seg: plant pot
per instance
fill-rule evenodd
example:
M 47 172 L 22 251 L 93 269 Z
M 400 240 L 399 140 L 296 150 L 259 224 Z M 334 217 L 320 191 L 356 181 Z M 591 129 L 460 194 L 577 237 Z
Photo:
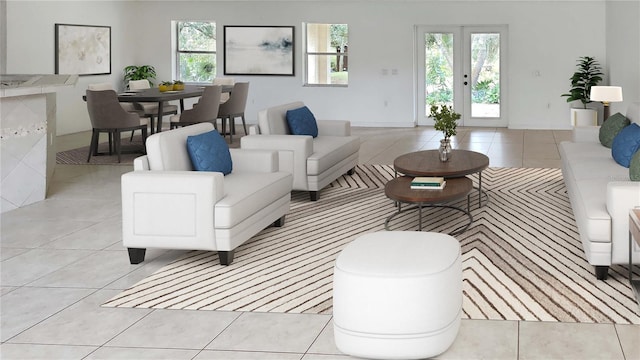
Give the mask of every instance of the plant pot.
M 585 109 L 581 108 L 577 109 L 571 108 L 571 126 L 597 126 L 597 111 L 593 109 Z
M 161 85 L 163 84 L 159 85 L 159 87 L 158 87 L 160 92 L 165 92 L 169 90 L 171 90 L 172 86 L 171 87 L 168 85 Z
M 440 146 L 438 150 L 439 152 L 440 157 L 440 161 L 445 162 L 449 160 L 451 155 L 452 149 L 450 141 L 450 139 L 441 139 L 440 142 Z

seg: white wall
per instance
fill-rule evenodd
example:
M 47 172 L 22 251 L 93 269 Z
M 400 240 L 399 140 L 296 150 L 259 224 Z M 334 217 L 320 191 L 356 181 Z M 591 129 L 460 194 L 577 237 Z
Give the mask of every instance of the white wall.
M 319 118 L 350 119 L 354 125 L 397 126 L 414 126 L 414 25 L 506 24 L 509 28 L 509 88 L 508 121 L 511 128 L 565 129 L 569 127 L 569 106 L 560 95 L 568 90 L 570 77 L 580 56 L 595 56 L 606 68 L 614 68 L 605 62 L 615 57 L 606 51 L 629 51 L 629 45 L 618 43 L 618 37 L 606 35 L 603 14 L 617 3 L 607 5 L 604 1 L 417 1 L 192 1 L 40 2 L 8 0 L 8 53 L 7 72 L 12 73 L 52 73 L 54 65 L 54 23 L 108 25 L 112 27 L 112 76 L 81 77 L 75 90 L 59 94 L 58 117 L 58 133 L 63 134 L 90 129 L 86 108 L 81 98 L 88 83 L 108 81 L 121 87 L 122 67 L 132 64 L 153 64 L 158 70 L 158 80 L 172 80 L 170 20 L 214 20 L 218 27 L 219 75 L 222 75 L 222 29 L 224 25 L 296 25 L 296 77 L 260 76 L 235 77 L 251 83 L 247 112 L 248 122 L 255 122 L 257 111 L 268 106 L 295 100 L 304 100 Z M 345 88 L 302 87 L 301 22 L 349 23 L 350 40 L 349 59 L 349 86 Z M 622 3 L 620 12 L 627 17 L 626 10 L 637 7 L 636 0 Z M 398 69 L 398 75 L 382 75 L 382 69 Z M 616 67 L 634 67 L 626 62 L 615 62 Z M 640 46 L 637 41 L 631 47 L 636 53 Z M 628 74 L 628 68 L 618 72 Z
M 607 4 L 607 62 L 607 67 L 604 71 L 609 75 L 604 84 L 622 86 L 624 103 L 611 103 L 610 114 L 618 112 L 625 113 L 629 102 L 640 102 L 640 1 L 636 0 L 630 1 L 614 1 Z
M 20 74 L 53 74 L 55 70 L 55 23 L 111 26 L 112 46 L 112 75 L 80 76 L 75 88 L 66 88 L 57 93 L 57 135 L 68 134 L 91 129 L 85 102 L 81 99 L 89 83 L 110 82 L 116 88 L 122 88 L 122 69 L 133 61 L 137 45 L 132 35 L 131 14 L 132 2 L 73 1 L 69 2 L 49 1 L 18 1 L 8 0 L 7 5 L 7 73 Z

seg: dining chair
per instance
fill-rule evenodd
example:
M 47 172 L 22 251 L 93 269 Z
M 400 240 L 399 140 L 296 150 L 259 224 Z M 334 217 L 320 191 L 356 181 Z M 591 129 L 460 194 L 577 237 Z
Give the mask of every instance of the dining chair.
M 86 87 L 90 90 L 98 91 L 103 90 L 114 90 L 115 92 L 115 89 L 111 83 L 94 83 L 89 85 Z M 120 103 L 124 110 L 128 112 L 136 113 L 140 115 L 140 117 L 144 117 L 143 111 L 136 109 L 135 105 L 132 103 Z
M 213 85 L 229 85 L 233 86 L 235 83 L 235 79 L 232 77 L 217 77 L 213 79 Z M 230 95 L 227 93 L 222 93 L 221 98 L 221 103 L 223 103 L 229 100 Z
M 151 121 L 151 125 L 153 126 L 154 120 L 158 113 L 158 104 L 154 102 L 138 102 L 133 104 L 137 107 L 136 108 L 143 111 L 145 117 L 150 117 Z M 128 84 L 130 90 L 142 90 L 151 88 L 149 81 L 146 78 L 141 80 L 130 80 Z M 173 115 L 178 113 L 178 105 L 172 105 L 167 102 L 163 102 L 163 115 Z M 157 121 L 162 122 L 161 118 Z
M 193 108 L 184 111 L 180 114 L 170 116 L 170 129 L 174 129 L 178 127 L 186 126 L 204 122 L 211 122 L 217 130 L 216 122 L 220 105 L 221 90 L 222 86 L 206 86 L 202 95 L 197 104 L 194 104 Z
M 248 135 L 245 119 L 245 111 L 248 94 L 249 82 L 236 82 L 234 85 L 228 101 L 221 104 L 218 113 L 218 118 L 222 119 L 222 134 L 227 135 L 226 127 L 227 121 L 229 125 L 229 142 L 232 143 L 232 137 L 235 132 L 235 118 L 241 117 L 245 135 Z
M 142 153 L 146 153 L 145 148 L 145 143 L 147 135 L 147 123 L 141 124 L 141 119 L 138 114 L 125 111 L 122 107 L 114 90 L 88 90 L 86 92 L 86 102 L 90 120 L 92 125 L 92 137 L 87 162 L 90 162 L 92 156 L 103 155 L 98 152 L 98 143 L 100 133 L 108 133 L 109 139 L 109 155 L 115 151 L 118 157 L 118 162 L 121 162 L 121 137 L 122 132 L 142 130 Z
M 120 102 L 121 107 L 128 112 L 137 114 L 140 118 L 140 124 L 147 124 L 147 122 L 144 118 L 150 117 L 145 115 L 143 110 L 137 109 L 133 103 L 126 103 Z M 89 84 L 87 88 L 90 90 L 98 91 L 105 90 L 115 90 L 111 83 L 105 83 L 99 83 Z M 130 141 L 133 141 L 135 131 L 131 131 Z

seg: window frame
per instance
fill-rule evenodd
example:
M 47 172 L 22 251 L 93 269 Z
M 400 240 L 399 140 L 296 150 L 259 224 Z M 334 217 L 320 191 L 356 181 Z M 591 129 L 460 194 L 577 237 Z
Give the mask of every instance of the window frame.
M 183 81 L 187 84 L 209 84 L 211 81 L 185 81 L 180 78 L 180 60 L 181 54 L 213 54 L 215 61 L 215 71 L 212 71 L 212 80 L 217 76 L 218 68 L 218 54 L 217 49 L 218 43 L 217 36 L 218 28 L 216 22 L 212 20 L 175 20 L 173 26 L 173 32 L 175 39 L 173 42 L 174 48 L 173 74 L 174 79 Z M 208 23 L 213 25 L 216 44 L 215 49 L 211 51 L 203 50 L 193 51 L 195 50 L 180 50 L 180 38 L 179 34 L 180 30 L 180 23 L 188 23 Z
M 314 22 L 304 22 L 302 25 L 304 46 L 303 47 L 304 51 L 303 70 L 304 68 L 303 86 L 308 87 L 349 87 L 349 82 L 347 78 L 347 84 L 333 84 L 309 83 L 309 60 L 310 56 L 340 56 L 343 60 L 348 58 L 349 51 L 343 52 L 310 52 L 309 50 L 308 25 L 346 25 L 348 29 L 348 23 L 336 23 Z M 348 30 L 347 32 L 347 39 L 348 37 Z

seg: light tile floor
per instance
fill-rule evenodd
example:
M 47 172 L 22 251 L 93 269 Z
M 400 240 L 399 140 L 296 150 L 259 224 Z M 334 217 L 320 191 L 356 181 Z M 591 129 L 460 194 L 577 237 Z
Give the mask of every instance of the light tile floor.
M 333 342 L 332 319 L 329 315 L 254 313 L 101 308 L 100 304 L 179 256 L 182 252 L 150 249 L 143 265 L 129 265 L 125 249 L 121 245 L 121 233 L 119 175 L 131 170 L 131 166 L 57 165 L 48 199 L 1 215 L 0 359 L 301 359 L 310 360 L 349 359 L 337 350 Z M 459 334 L 452 347 L 438 359 L 640 359 L 640 326 L 625 325 L 475 320 L 463 320 Z M 559 167 L 558 142 L 570 138 L 570 132 L 473 128 L 460 128 L 453 147 L 474 150 L 489 154 L 491 166 L 522 167 Z M 396 156 L 410 151 L 437 148 L 440 134 L 429 127 L 398 129 L 354 128 L 353 133 L 362 137 L 360 163 L 391 164 Z M 58 151 L 88 145 L 88 132 L 58 137 Z

